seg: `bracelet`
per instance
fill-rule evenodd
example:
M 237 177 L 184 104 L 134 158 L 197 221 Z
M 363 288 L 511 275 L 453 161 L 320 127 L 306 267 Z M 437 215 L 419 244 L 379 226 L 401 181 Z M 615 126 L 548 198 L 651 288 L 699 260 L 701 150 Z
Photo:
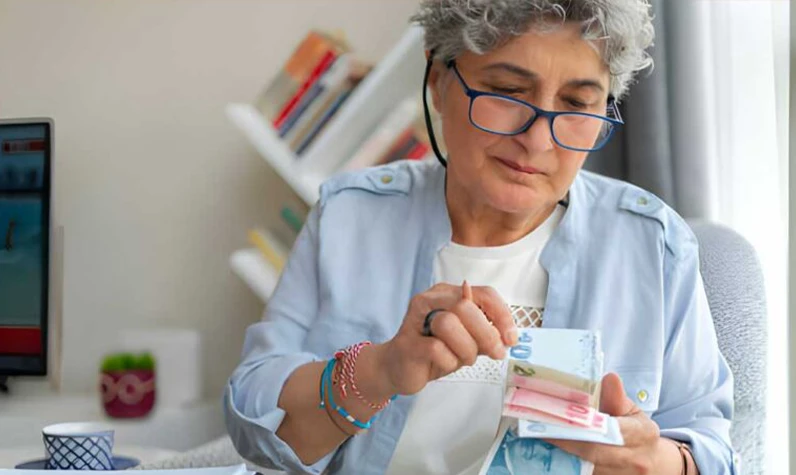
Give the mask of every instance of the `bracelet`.
M 687 454 L 685 453 L 692 454 L 688 445 L 682 442 L 676 440 L 670 439 L 676 446 L 682 458 L 683 466 L 682 470 L 681 475 L 688 475 L 688 467 L 689 467 Z
M 319 387 L 319 392 L 320 402 L 318 407 L 325 410 L 331 422 L 344 434 L 348 437 L 353 436 L 357 434 L 352 434 L 344 429 L 337 421 L 329 410 L 329 406 L 325 404 L 325 398 L 324 375 L 327 369 L 325 368 L 321 375 Z
M 387 407 L 391 401 L 395 400 L 398 395 L 394 395 L 387 400 L 377 404 L 371 402 L 363 396 L 356 384 L 355 377 L 356 362 L 363 348 L 372 344 L 370 341 L 365 341 L 352 345 L 343 350 L 336 352 L 334 357 L 342 363 L 338 373 L 340 383 L 341 393 L 344 398 L 348 397 L 348 387 L 359 400 L 373 410 L 380 411 Z
M 369 429 L 376 418 L 375 414 L 368 422 L 361 422 L 352 416 L 342 407 L 336 404 L 334 400 L 331 375 L 334 369 L 335 364 L 337 360 L 333 357 L 327 364 L 321 377 L 321 399 L 320 408 L 326 408 L 326 399 L 328 396 L 328 404 L 333 409 L 342 417 L 353 425 L 360 429 L 365 430 Z

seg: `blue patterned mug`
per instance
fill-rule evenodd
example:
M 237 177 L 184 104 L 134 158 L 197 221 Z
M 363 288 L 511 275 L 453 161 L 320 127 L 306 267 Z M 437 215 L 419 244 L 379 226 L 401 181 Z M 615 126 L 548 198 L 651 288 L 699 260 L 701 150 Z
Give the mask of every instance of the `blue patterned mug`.
M 106 425 L 99 423 L 64 423 L 47 426 L 42 430 L 47 459 L 46 468 L 50 470 L 114 470 L 113 457 L 114 431 Z

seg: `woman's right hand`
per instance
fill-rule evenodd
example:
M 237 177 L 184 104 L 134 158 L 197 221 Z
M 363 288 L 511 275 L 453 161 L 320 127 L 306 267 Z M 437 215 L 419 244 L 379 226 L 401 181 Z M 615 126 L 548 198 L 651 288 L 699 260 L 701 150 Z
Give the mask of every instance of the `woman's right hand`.
M 486 355 L 494 359 L 503 359 L 506 354 L 506 347 L 515 345 L 517 341 L 517 331 L 508 306 L 492 287 L 470 287 L 466 283 L 461 286 L 438 284 L 412 298 L 400 329 L 394 337 L 379 348 L 379 373 L 384 379 L 385 386 L 393 394 L 410 395 L 419 392 L 429 382 L 453 372 L 461 367 L 474 364 L 478 355 Z M 430 311 L 439 309 L 430 323 L 432 336 L 423 335 L 424 320 Z

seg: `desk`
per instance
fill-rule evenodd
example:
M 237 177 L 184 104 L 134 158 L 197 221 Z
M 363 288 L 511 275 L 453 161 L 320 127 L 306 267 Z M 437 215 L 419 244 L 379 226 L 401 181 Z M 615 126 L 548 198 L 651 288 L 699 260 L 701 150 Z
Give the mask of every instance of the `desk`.
M 37 446 L 25 446 L 6 448 L 0 449 L 0 469 L 9 469 L 21 463 L 44 458 L 44 446 L 41 444 Z M 141 464 L 150 463 L 155 463 L 162 460 L 167 459 L 179 454 L 177 451 L 156 448 L 152 448 L 136 446 L 122 446 L 114 447 L 114 454 L 123 456 L 132 457 L 141 460 Z

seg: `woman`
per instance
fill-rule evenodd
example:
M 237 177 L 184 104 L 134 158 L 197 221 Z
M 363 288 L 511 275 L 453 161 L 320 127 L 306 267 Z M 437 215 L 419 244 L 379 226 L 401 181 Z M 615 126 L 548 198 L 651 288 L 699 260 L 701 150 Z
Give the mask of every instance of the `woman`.
M 697 244 L 687 225 L 669 208 L 644 190 L 580 170 L 589 152 L 603 146 L 621 122 L 615 105 L 636 72 L 652 63 L 645 52 L 653 37 L 648 5 L 642 0 L 425 0 L 414 20 L 425 28 L 429 65 L 427 79 L 449 155 L 439 163 L 401 163 L 338 176 L 324 184 L 262 321 L 247 330 L 242 363 L 231 378 L 225 397 L 228 429 L 239 452 L 254 462 L 295 472 L 360 474 L 476 473 L 497 433 L 503 387 L 498 362 L 517 338 L 516 325 L 601 330 L 608 376 L 603 380 L 601 409 L 619 419 L 626 446 L 614 447 L 581 442 L 550 441 L 563 450 L 595 463 L 595 474 L 735 474 L 728 432 L 732 411 L 732 377 L 718 347 L 698 267 Z

